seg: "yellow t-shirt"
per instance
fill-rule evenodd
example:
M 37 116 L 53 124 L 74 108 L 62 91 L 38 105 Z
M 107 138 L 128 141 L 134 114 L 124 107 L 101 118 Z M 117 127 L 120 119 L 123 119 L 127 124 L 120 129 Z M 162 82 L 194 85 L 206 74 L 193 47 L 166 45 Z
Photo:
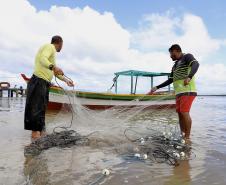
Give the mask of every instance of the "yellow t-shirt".
M 56 50 L 54 45 L 52 44 L 46 44 L 41 47 L 36 55 L 35 61 L 35 65 L 34 74 L 35 75 L 38 77 L 43 79 L 49 82 L 51 82 L 52 79 L 54 74 L 52 70 L 49 69 L 49 66 L 52 65 L 56 66 L 55 58 Z M 59 75 L 56 77 L 62 80 L 63 78 L 63 76 Z

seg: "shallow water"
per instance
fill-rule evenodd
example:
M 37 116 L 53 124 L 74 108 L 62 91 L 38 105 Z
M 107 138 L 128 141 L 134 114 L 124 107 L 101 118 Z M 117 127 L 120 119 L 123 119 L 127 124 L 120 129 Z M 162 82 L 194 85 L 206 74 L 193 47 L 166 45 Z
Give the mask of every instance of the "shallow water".
M 100 132 L 93 135 L 91 145 L 84 147 L 75 147 L 62 149 L 58 148 L 52 148 L 43 152 L 37 156 L 24 157 L 24 147 L 30 143 L 30 132 L 23 130 L 24 99 L 20 98 L 16 98 L 10 99 L 6 98 L 0 99 L 0 185 L 54 185 L 91 184 L 101 177 L 102 170 L 106 168 L 111 170 L 111 174 L 99 181 L 101 184 L 116 185 L 128 184 L 133 185 L 141 184 L 166 185 L 175 185 L 185 184 L 189 185 L 212 184 L 226 185 L 226 179 L 225 173 L 226 167 L 226 97 L 198 97 L 194 102 L 191 113 L 193 119 L 192 136 L 192 149 L 197 157 L 189 161 L 184 161 L 177 167 L 170 166 L 166 164 L 160 164 L 135 160 L 131 161 L 125 160 L 122 154 L 130 149 L 131 145 L 125 138 L 122 131 L 127 127 L 132 125 L 136 126 L 136 130 L 142 132 L 148 127 L 153 128 L 158 127 L 158 119 L 169 119 L 168 115 L 175 120 L 177 117 L 173 110 L 149 112 L 143 112 L 139 114 L 130 122 L 123 124 L 119 122 L 112 123 L 98 123 L 94 120 L 93 124 L 86 122 L 82 124 L 74 122 L 73 125 L 80 133 L 86 134 L 96 130 Z M 48 112 L 46 118 L 48 133 L 56 126 L 64 124 L 69 124 L 71 117 L 70 112 Z M 95 120 L 102 120 L 99 118 L 92 118 Z

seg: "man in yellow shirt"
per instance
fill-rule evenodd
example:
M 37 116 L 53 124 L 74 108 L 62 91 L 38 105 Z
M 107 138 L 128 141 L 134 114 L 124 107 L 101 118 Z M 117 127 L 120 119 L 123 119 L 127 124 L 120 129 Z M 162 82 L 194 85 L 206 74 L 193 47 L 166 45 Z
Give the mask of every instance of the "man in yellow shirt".
M 32 139 L 36 139 L 41 137 L 45 129 L 45 113 L 47 106 L 49 98 L 49 88 L 54 74 L 58 79 L 59 79 L 65 82 L 69 86 L 74 86 L 73 81 L 66 79 L 62 70 L 56 66 L 55 57 L 56 52 L 60 52 L 62 48 L 63 44 L 63 39 L 59 36 L 53 36 L 50 44 L 46 44 L 40 48 L 36 56 L 35 61 L 35 67 L 34 72 L 32 77 L 28 83 L 27 90 L 27 96 L 25 109 L 24 124 L 24 129 L 32 131 Z

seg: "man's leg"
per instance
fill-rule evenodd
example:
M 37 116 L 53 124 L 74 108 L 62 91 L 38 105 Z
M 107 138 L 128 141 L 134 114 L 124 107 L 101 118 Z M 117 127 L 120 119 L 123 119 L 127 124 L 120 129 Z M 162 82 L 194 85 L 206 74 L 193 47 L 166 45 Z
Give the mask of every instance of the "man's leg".
M 37 129 L 35 125 L 34 112 L 34 107 L 38 106 L 37 105 L 36 97 L 37 87 L 37 77 L 36 79 L 33 75 L 32 77 L 28 83 L 27 90 L 27 95 L 25 107 L 24 122 L 24 128 L 27 130 L 31 130 L 31 139 L 34 140 L 39 138 L 40 137 L 40 133 Z
M 186 133 L 185 134 L 185 139 L 189 139 L 190 137 L 192 121 L 189 113 L 190 111 L 191 106 L 193 101 L 195 97 L 196 96 L 181 96 L 180 99 L 179 106 L 180 108 L 178 112 L 181 128 L 182 132 Z
M 184 136 L 186 131 L 185 129 L 185 125 L 183 123 L 183 118 L 180 112 L 178 112 L 179 122 L 181 132 L 182 136 Z
M 33 83 L 34 87 L 33 86 L 33 90 L 29 97 L 30 97 L 28 100 L 29 106 L 26 106 L 25 123 L 25 127 L 28 128 L 29 126 L 29 130 L 32 130 L 31 136 L 32 140 L 37 139 L 44 135 L 45 121 L 45 112 L 47 104 L 47 102 L 46 98 L 48 90 L 47 85 L 49 83 L 39 78 L 35 78 L 35 82 L 37 83 Z
M 45 83 L 45 85 L 43 89 L 43 90 L 45 93 L 45 100 L 43 110 L 43 114 L 44 116 L 42 118 L 43 125 L 41 133 L 41 137 L 42 137 L 47 135 L 46 131 L 45 120 L 45 116 L 49 100 L 49 91 L 50 85 L 49 83 Z
M 180 112 L 181 112 L 181 97 L 177 97 L 176 100 L 176 112 L 178 113 L 179 123 L 182 137 L 183 135 L 184 137 L 185 131 L 185 127 L 183 123 L 183 118 Z
M 183 126 L 182 125 L 183 129 L 184 127 L 185 139 L 189 139 L 190 138 L 191 128 L 192 122 L 189 112 L 181 112 L 180 115 L 181 119 L 181 123 Z

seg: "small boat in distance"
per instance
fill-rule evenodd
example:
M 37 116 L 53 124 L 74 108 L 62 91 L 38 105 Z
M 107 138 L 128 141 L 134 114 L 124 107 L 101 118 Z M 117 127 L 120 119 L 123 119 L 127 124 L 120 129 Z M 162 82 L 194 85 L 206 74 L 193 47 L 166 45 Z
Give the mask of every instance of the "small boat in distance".
M 141 77 L 149 77 L 151 80 L 151 87 L 153 87 L 153 83 L 154 77 L 165 76 L 169 77 L 170 73 L 163 73 L 149 72 L 133 70 L 128 71 L 116 72 L 113 81 L 114 82 L 111 88 L 115 88 L 115 93 L 110 92 L 102 93 L 96 92 L 74 91 L 68 91 L 66 95 L 65 92 L 61 87 L 53 85 L 50 88 L 49 95 L 49 99 L 48 110 L 57 110 L 62 109 L 63 105 L 67 106 L 70 102 L 69 99 L 67 94 L 73 94 L 77 97 L 77 99 L 81 105 L 85 106 L 91 109 L 106 109 L 117 106 L 124 107 L 146 106 L 144 108 L 152 108 L 156 109 L 169 108 L 175 108 L 175 97 L 174 92 L 170 90 L 170 86 L 168 86 L 168 91 L 161 92 L 155 93 L 151 95 L 141 94 L 136 94 L 138 78 Z M 118 80 L 120 76 L 126 76 L 130 77 L 131 81 L 131 85 L 130 94 L 118 94 Z M 30 79 L 23 74 L 21 74 L 22 77 L 27 83 Z

